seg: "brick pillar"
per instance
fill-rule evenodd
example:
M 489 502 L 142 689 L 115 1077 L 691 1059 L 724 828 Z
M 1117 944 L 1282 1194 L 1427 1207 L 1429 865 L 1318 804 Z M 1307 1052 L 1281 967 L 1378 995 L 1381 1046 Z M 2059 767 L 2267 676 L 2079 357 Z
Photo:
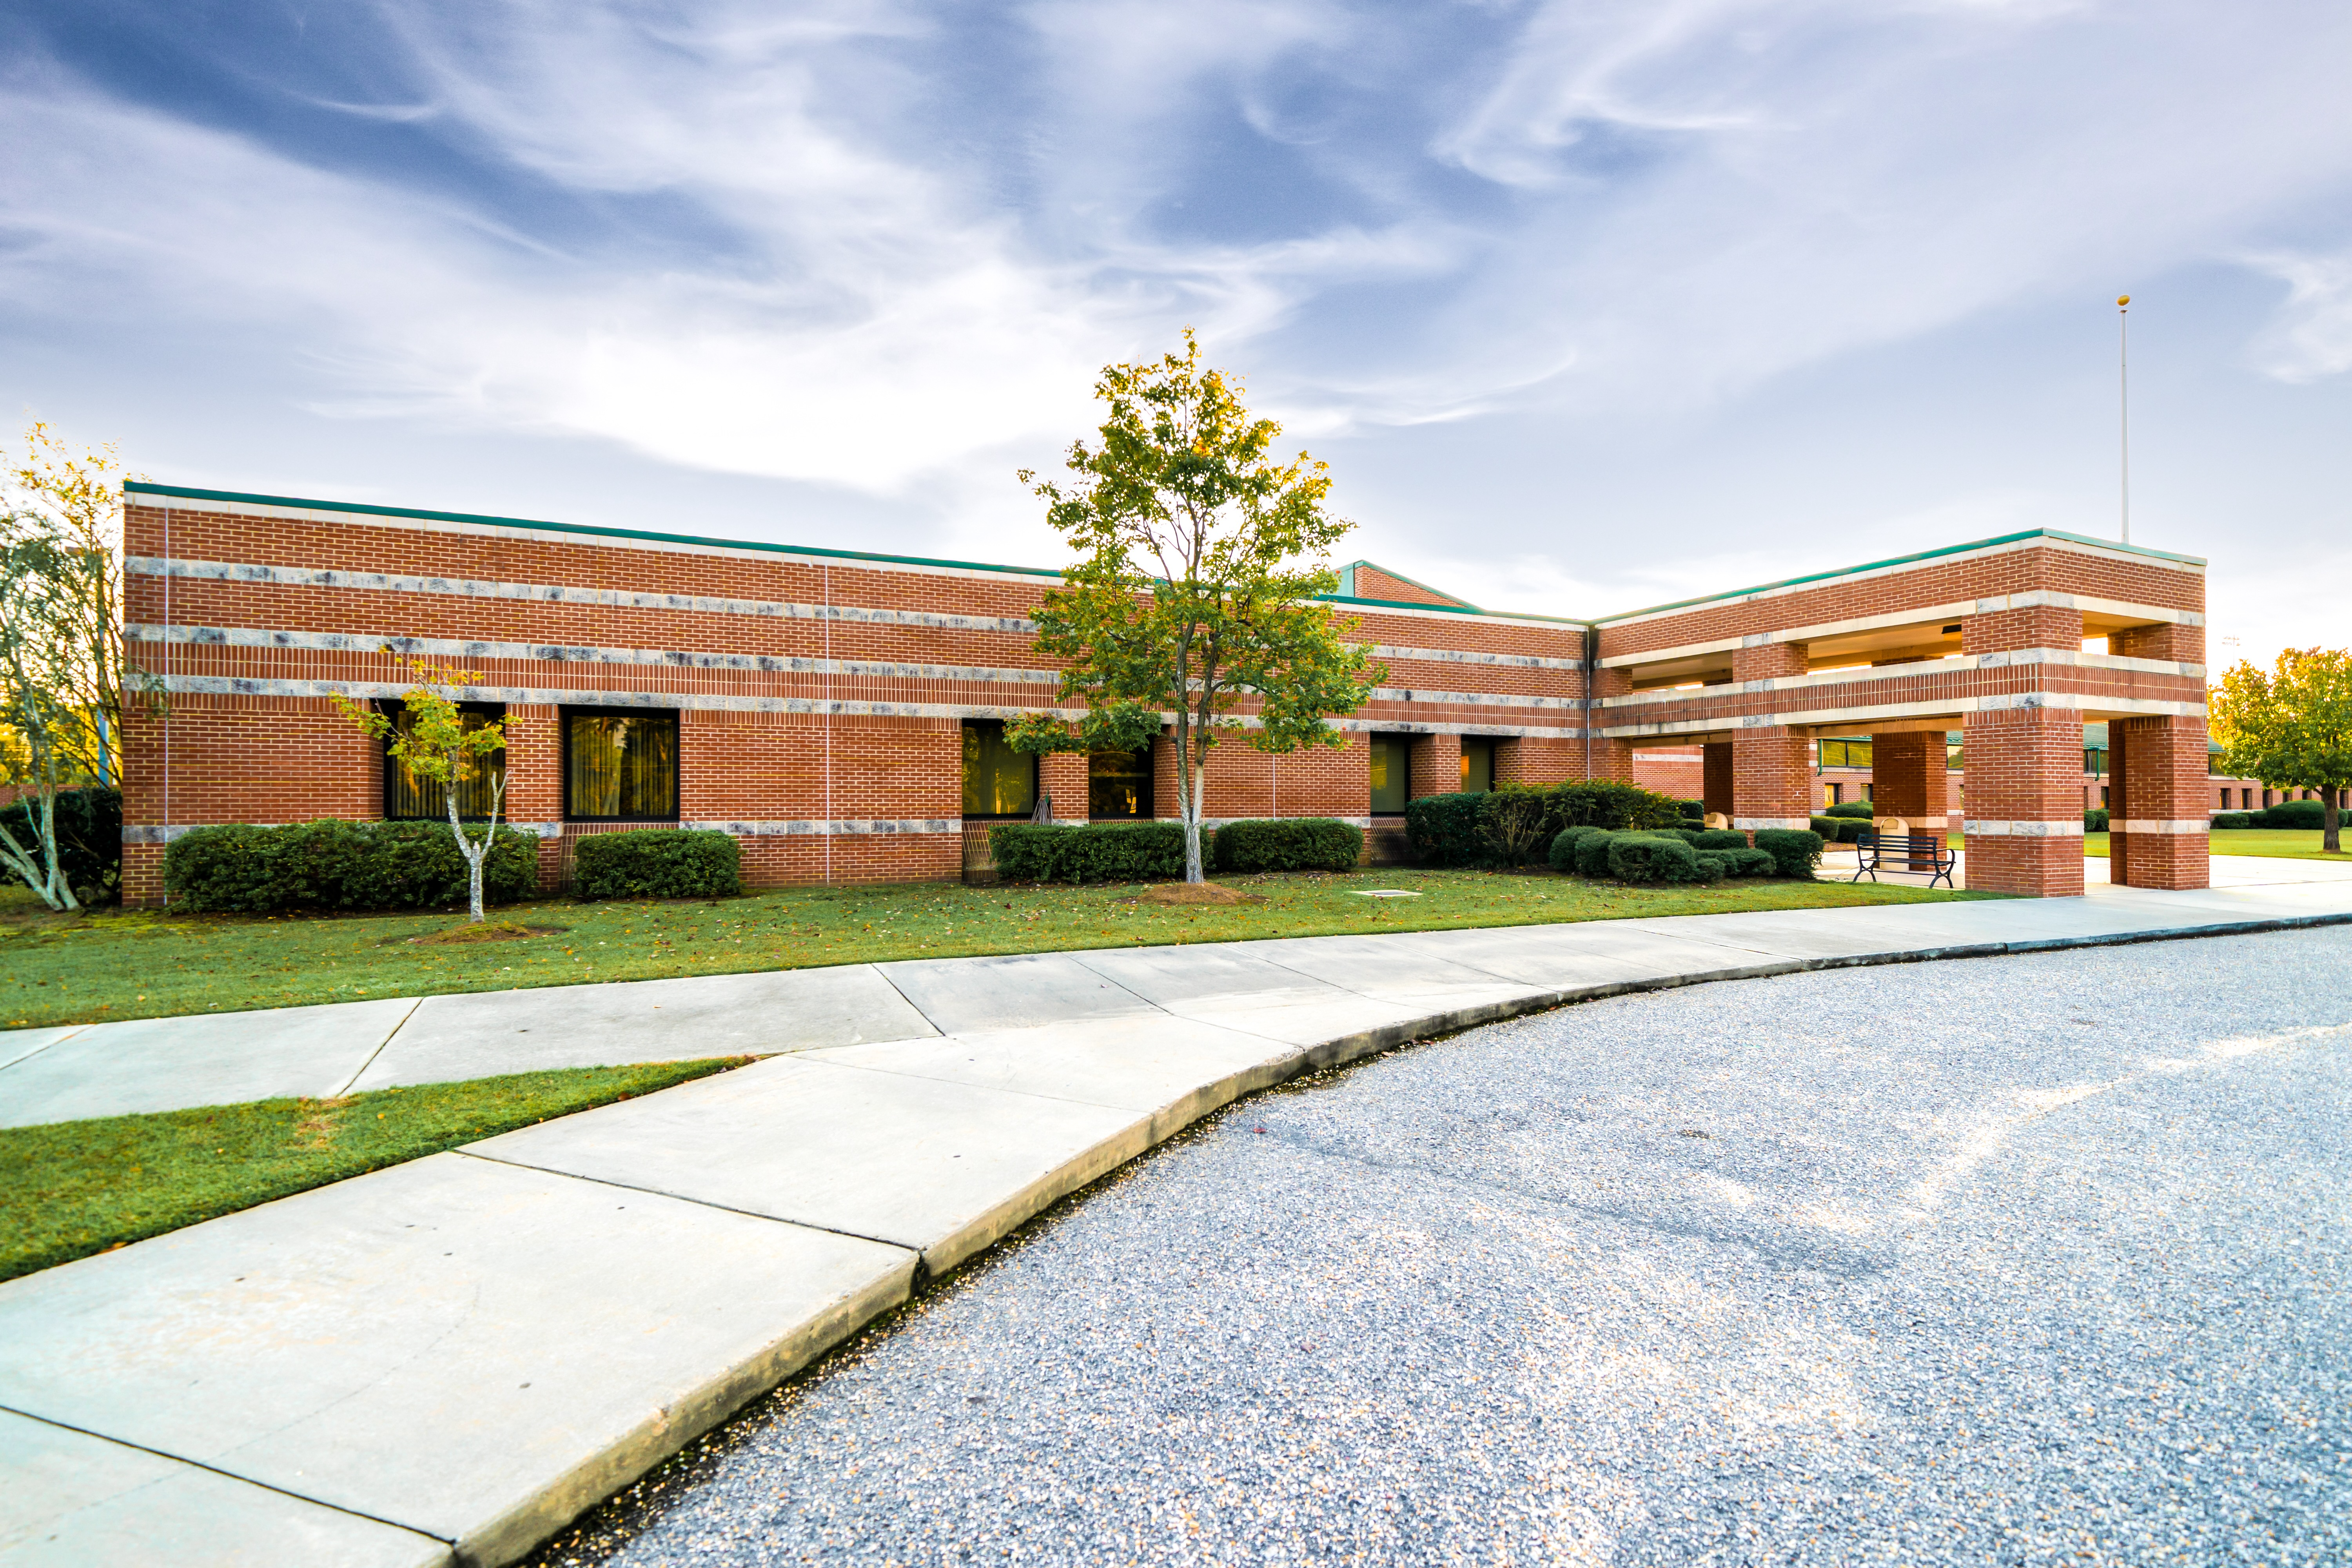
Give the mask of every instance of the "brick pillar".
M 1047 752 L 1038 757 L 1038 787 L 1041 793 L 1051 797 L 1051 811 L 1054 821 L 1084 823 L 1089 817 L 1088 772 L 1090 760 L 1086 752 Z
M 2206 728 L 2200 717 L 2189 716 L 2139 716 L 2110 721 L 2110 881 L 2117 885 L 2169 889 L 2202 889 L 2210 885 L 2210 819 L 2207 804 L 2208 752 Z
M 2084 887 L 2079 784 L 2083 731 L 2078 710 L 2034 707 L 1990 710 L 1968 715 L 1964 731 L 1968 801 L 1965 823 L 1966 881 L 1971 889 L 2043 897 L 2081 896 Z
M 1742 730 L 1730 743 L 1733 826 L 1746 830 L 1808 827 L 1812 811 L 1812 764 L 1810 741 L 1781 725 Z M 1803 644 L 1765 641 L 1734 650 L 1734 679 L 1742 685 L 1805 673 L 1808 653 Z
M 1873 802 L 1876 816 L 1903 818 L 1916 835 L 1941 836 L 1948 825 L 1946 743 L 1943 731 L 1873 733 Z M 1928 865 L 1929 858 L 1915 854 L 1915 864 Z
M 1460 789 L 1461 769 L 1461 736 L 1454 734 L 1415 734 L 1411 740 L 1410 799 L 1456 792 Z
M 1703 802 L 1706 813 L 1723 815 L 1727 818 L 1734 815 L 1734 770 L 1733 747 L 1730 742 L 1712 742 L 1703 745 Z

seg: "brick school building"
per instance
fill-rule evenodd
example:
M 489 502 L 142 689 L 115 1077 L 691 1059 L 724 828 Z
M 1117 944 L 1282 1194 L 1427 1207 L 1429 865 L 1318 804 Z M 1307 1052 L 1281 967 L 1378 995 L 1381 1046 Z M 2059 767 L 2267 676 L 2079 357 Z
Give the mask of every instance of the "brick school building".
M 441 816 L 442 805 L 332 708 L 332 694 L 383 702 L 397 721 L 405 654 L 480 671 L 468 708 L 506 722 L 505 816 L 539 840 L 542 885 L 562 886 L 579 837 L 647 826 L 713 828 L 737 837 L 751 884 L 950 880 L 983 858 L 988 826 L 1044 813 L 1063 823 L 1175 816 L 1171 749 L 1028 758 L 1003 744 L 1006 720 L 1055 703 L 1057 671 L 1034 649 L 1030 612 L 1057 576 L 1045 570 L 131 483 L 126 486 L 126 641 L 133 662 L 158 679 L 169 705 L 125 726 L 125 897 L 159 900 L 163 845 L 194 825 Z M 1364 826 L 1373 858 L 1400 858 L 1408 801 L 1461 788 L 1651 775 L 1661 754 L 1695 761 L 1693 795 L 1744 827 L 1801 826 L 1821 803 L 1819 736 L 1868 740 L 1874 793 L 1887 814 L 1927 819 L 1948 809 L 1948 734 L 1960 733 L 1969 771 L 1964 820 L 1971 886 L 2036 895 L 2081 892 L 2084 724 L 2106 725 L 2116 880 L 2158 888 L 2204 886 L 2208 805 L 2201 561 L 2041 530 L 1591 620 L 1486 610 L 1364 561 L 1349 565 L 1334 600 L 1389 672 L 1359 712 L 1331 721 L 1345 744 L 1276 758 L 1228 742 L 1211 755 L 1208 817 L 1337 816 Z

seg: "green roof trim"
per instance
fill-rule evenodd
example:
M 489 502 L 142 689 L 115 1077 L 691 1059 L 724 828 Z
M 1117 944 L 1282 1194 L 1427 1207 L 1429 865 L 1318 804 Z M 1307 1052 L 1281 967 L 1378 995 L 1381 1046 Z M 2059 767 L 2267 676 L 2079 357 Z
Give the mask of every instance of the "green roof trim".
M 1588 627 L 1591 623 L 1572 618 L 1487 609 L 1465 605 L 1381 600 L 1343 594 L 1316 595 L 1318 601 L 1342 605 L 1358 605 L 1374 607 L 1452 614 L 1582 627 Z
M 2207 565 L 2205 559 L 2055 530 L 2035 529 L 1837 569 L 1820 572 L 1599 617 L 1593 624 L 1603 626 L 1642 616 L 1759 594 L 1810 583 L 1822 582 L 1882 568 L 1915 563 L 1959 553 L 2039 538 L 2046 538 L 2091 545 L 2198 567 Z
M 205 500 L 217 500 L 361 514 L 550 531 L 627 540 L 639 540 L 876 563 L 1014 574 L 1059 579 L 1060 571 L 1003 564 L 878 553 L 524 519 L 205 489 L 126 480 L 124 492 Z
M 1451 605 L 1472 608 L 1477 608 L 1461 597 L 1368 559 L 1360 559 L 1349 563 L 1337 569 L 1340 576 L 1343 594 L 1349 597 L 1363 597 L 1356 593 L 1356 573 L 1359 568 L 1369 567 L 1385 575 L 1438 595 Z M 1412 603 L 1401 601 L 1371 601 L 1366 602 Z

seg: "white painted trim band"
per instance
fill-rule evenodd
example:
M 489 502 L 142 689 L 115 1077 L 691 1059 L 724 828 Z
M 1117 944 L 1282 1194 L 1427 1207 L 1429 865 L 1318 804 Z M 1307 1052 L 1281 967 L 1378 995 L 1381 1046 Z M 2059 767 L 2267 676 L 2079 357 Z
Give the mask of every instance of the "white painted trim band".
M 2165 835 L 2206 835 L 2211 830 L 2210 818 L 2190 819 L 2128 819 L 2110 821 L 2110 831 L 2132 834 Z

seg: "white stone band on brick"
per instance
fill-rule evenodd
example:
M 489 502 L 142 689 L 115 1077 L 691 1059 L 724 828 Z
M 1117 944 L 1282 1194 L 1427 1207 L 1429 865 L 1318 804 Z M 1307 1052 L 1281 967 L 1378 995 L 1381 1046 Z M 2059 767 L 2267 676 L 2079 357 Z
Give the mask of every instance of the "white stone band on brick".
M 1810 817 L 1734 817 L 1732 823 L 1734 828 L 1743 830 L 1804 830 L 1810 827 Z
M 232 824 L 124 825 L 121 840 L 125 844 L 168 844 L 197 827 L 221 826 L 236 826 L 268 828 L 288 825 L 273 823 L 242 823 Z M 509 833 L 542 838 L 560 837 L 566 825 L 560 822 L 528 823 L 501 821 L 499 825 L 500 836 Z M 466 824 L 469 829 L 478 828 L 482 824 L 474 820 Z M 436 821 L 446 827 L 445 819 L 404 819 Z
M 1769 713 L 1688 719 L 1595 728 L 1597 737 L 1661 741 L 1673 736 L 1789 725 L 1808 728 L 1865 723 L 1870 721 L 1951 716 L 1961 719 L 1970 713 L 2049 709 L 2079 713 L 2086 710 L 2107 714 L 2205 717 L 2206 703 L 2059 692 L 2031 692 L 1983 698 L 1962 698 L 1832 709 L 1790 709 Z
M 929 819 L 791 819 L 745 822 L 741 821 L 701 820 L 683 822 L 678 826 L 688 829 L 719 831 L 740 837 L 855 836 L 861 835 L 930 835 L 961 833 L 963 824 L 961 818 L 937 818 Z
M 2083 820 L 2078 817 L 2047 820 L 1991 819 L 1964 819 L 1963 832 L 1970 837 L 2081 837 L 2084 832 Z
M 2193 819 L 2126 819 L 2110 821 L 2110 831 L 2150 835 L 2201 835 L 2210 832 L 2210 819 L 2201 817 Z

